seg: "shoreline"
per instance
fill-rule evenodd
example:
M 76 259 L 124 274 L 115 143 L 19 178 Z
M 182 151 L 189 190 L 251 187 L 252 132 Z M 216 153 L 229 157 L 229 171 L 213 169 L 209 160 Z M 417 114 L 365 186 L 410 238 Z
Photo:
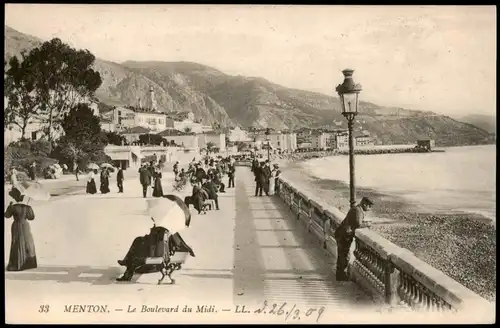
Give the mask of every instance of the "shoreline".
M 428 263 L 468 288 L 490 301 L 496 301 L 496 224 L 491 219 L 477 213 L 435 211 L 423 208 L 417 204 L 412 204 L 401 196 L 387 194 L 371 188 L 357 188 L 357 194 L 370 197 L 376 202 L 369 217 L 373 219 L 370 229 L 399 246 L 407 249 L 414 253 L 417 257 Z M 291 160 L 283 159 L 279 160 L 283 175 L 292 181 L 298 188 L 306 190 L 330 205 L 338 208 L 345 213 L 349 208 L 349 185 L 343 181 L 323 179 L 313 176 L 300 165 L 310 158 Z

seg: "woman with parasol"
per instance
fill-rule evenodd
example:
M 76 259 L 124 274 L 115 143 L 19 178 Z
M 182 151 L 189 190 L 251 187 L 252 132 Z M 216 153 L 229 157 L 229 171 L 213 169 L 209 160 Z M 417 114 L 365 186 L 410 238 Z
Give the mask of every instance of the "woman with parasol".
M 12 239 L 9 260 L 7 267 L 7 271 L 22 271 L 28 269 L 32 269 L 37 267 L 37 261 L 34 242 L 29 221 L 35 218 L 34 212 L 32 208 L 29 204 L 29 199 L 47 200 L 51 196 L 44 191 L 40 184 L 36 183 L 31 183 L 26 181 L 13 188 L 9 193 L 16 203 L 10 202 L 3 217 L 14 219 L 11 229 Z
M 107 168 L 102 168 L 100 178 L 100 190 L 102 194 L 106 194 L 110 192 L 109 185 L 109 172 Z
M 192 249 L 188 246 L 180 235 L 179 231 L 190 225 L 191 215 L 188 208 L 180 198 L 174 195 L 166 195 L 161 198 L 148 200 L 148 206 L 147 213 L 155 223 L 151 229 L 149 234 L 135 238 L 124 259 L 116 261 L 122 266 L 126 266 L 126 270 L 122 277 L 115 279 L 118 281 L 130 281 L 135 273 L 143 274 L 161 271 L 157 264 L 147 264 L 148 258 L 165 258 L 165 264 L 170 262 L 171 256 L 176 252 L 186 253 L 194 257 L 195 255 Z M 164 242 L 165 238 L 165 234 L 167 234 L 167 241 L 170 254 L 165 254 Z
M 98 172 L 97 169 L 94 169 L 90 171 L 88 175 L 88 179 L 86 189 L 86 193 L 89 194 L 96 194 L 97 192 L 97 190 L 95 180 L 95 176 Z

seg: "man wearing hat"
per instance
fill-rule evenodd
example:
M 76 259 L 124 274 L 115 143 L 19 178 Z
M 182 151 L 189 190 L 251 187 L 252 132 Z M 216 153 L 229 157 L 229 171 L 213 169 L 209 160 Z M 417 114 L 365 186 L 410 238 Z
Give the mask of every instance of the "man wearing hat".
M 359 228 L 364 228 L 368 226 L 367 224 L 363 222 L 365 213 L 373 206 L 373 202 L 368 197 L 363 197 L 360 203 L 350 209 L 345 218 L 336 230 L 335 233 L 335 237 L 337 245 L 337 253 L 336 276 L 337 281 L 349 281 L 349 276 L 347 272 L 349 262 L 350 248 L 355 235 L 355 230 Z

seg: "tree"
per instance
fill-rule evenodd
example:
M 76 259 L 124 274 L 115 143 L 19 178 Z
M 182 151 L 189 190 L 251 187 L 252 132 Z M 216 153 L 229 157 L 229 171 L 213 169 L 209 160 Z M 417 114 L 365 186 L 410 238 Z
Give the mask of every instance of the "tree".
M 113 131 L 103 131 L 103 136 L 104 138 L 107 142 L 107 144 L 116 145 L 122 145 L 126 144 L 126 138 L 118 133 Z
M 32 49 L 24 59 L 25 64 L 34 83 L 34 94 L 35 100 L 39 105 L 39 110 L 41 117 L 47 125 L 45 132 L 50 142 L 53 138 L 52 131 L 59 128 L 63 116 L 78 103 L 93 99 L 96 91 L 102 83 L 100 73 L 91 68 L 96 57 L 87 50 L 77 50 L 64 43 L 59 38 L 55 38 L 50 41 L 43 43 L 40 47 Z
M 185 133 L 188 134 L 192 132 L 192 129 L 189 127 L 185 127 L 184 130 Z
M 11 57 L 9 61 L 9 68 L 5 71 L 4 94 L 6 98 L 7 104 L 4 115 L 4 132 L 8 125 L 13 124 L 18 126 L 21 131 L 21 138 L 24 139 L 28 125 L 33 122 L 38 111 L 39 105 L 34 96 L 35 90 L 34 84 L 35 80 L 34 76 L 31 72 L 27 62 L 24 58 L 26 58 L 26 53 L 22 51 L 21 56 L 23 59 L 21 62 L 16 56 Z M 4 60 L 4 68 L 7 68 L 6 63 Z
M 86 104 L 79 103 L 64 115 L 61 121 L 61 126 L 65 132 L 64 136 L 58 139 L 54 156 L 64 162 L 69 166 L 79 162 L 83 164 L 90 161 L 97 162 L 102 162 L 107 160 L 104 152 L 104 148 L 106 144 L 106 140 L 101 130 L 99 117 L 95 116 L 91 108 Z
M 83 142 L 85 140 L 94 140 L 100 137 L 102 132 L 100 124 L 100 118 L 94 115 L 93 110 L 87 104 L 79 103 L 66 114 L 63 117 L 61 124 L 65 134 L 69 139 L 79 142 Z

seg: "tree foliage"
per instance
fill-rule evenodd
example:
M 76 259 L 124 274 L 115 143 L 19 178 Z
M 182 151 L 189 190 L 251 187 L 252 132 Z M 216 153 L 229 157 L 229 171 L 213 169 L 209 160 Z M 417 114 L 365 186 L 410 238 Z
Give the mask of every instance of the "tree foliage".
M 104 153 L 104 149 L 107 143 L 105 136 L 101 130 L 99 117 L 95 116 L 91 108 L 86 104 L 79 103 L 64 115 L 61 121 L 61 126 L 65 132 L 64 136 L 58 139 L 56 148 L 54 152 L 53 156 L 59 159 L 63 163 L 67 165 L 72 168 L 74 163 L 78 163 L 83 166 L 90 162 L 104 162 L 109 160 Z
M 46 125 L 46 133 L 50 142 L 53 138 L 52 131 L 59 128 L 64 115 L 77 104 L 94 98 L 94 93 L 102 83 L 100 74 L 92 68 L 96 57 L 87 50 L 77 50 L 64 43 L 59 38 L 55 38 L 50 41 L 43 43 L 40 47 L 32 49 L 28 54 L 24 54 L 20 65 L 12 70 L 13 76 L 22 75 L 20 79 L 29 89 L 17 96 L 20 102 L 36 104 L 37 113 Z M 15 88 L 7 88 L 8 97 L 11 97 L 10 93 L 14 92 Z M 22 97 L 22 95 L 29 95 L 28 99 Z M 11 60 L 15 65 L 15 60 Z
M 103 131 L 102 133 L 105 140 L 106 140 L 107 144 L 116 145 L 126 145 L 127 143 L 126 138 L 118 133 L 113 131 Z
M 35 77 L 26 60 L 26 52 L 21 52 L 22 61 L 15 56 L 11 57 L 9 61 L 9 68 L 7 68 L 4 60 L 4 66 L 7 70 L 3 72 L 5 76 L 4 89 L 7 104 L 4 114 L 4 131 L 11 124 L 18 126 L 21 131 L 21 137 L 24 139 L 28 125 L 34 121 L 38 112 L 39 106 L 35 96 Z
M 161 145 L 163 145 L 166 140 L 166 139 L 159 135 L 155 134 L 143 134 L 139 135 L 139 142 L 142 144 Z

